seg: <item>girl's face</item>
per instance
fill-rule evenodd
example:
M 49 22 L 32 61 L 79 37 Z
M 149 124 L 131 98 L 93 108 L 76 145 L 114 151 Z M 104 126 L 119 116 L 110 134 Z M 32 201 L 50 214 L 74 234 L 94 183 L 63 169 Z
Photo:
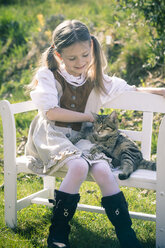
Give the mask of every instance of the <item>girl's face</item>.
M 60 55 L 63 62 L 65 66 L 66 71 L 70 74 L 74 76 L 79 76 L 86 71 L 91 61 L 91 45 L 88 40 L 83 42 L 78 42 L 68 47 L 63 49 L 61 55 Z

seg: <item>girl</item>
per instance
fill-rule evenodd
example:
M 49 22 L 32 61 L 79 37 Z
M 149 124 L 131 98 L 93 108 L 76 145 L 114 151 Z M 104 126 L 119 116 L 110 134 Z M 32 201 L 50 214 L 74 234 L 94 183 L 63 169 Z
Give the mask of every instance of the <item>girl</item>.
M 55 198 L 51 223 L 48 239 L 48 247 L 70 247 L 69 242 L 69 237 L 70 229 L 69 222 L 72 218 L 75 212 L 80 197 L 78 192 L 82 183 L 86 178 L 89 171 L 99 186 L 103 196 L 101 201 L 108 217 L 114 226 L 118 238 L 121 246 L 125 248 L 134 247 L 141 247 L 131 226 L 132 224 L 128 211 L 127 204 L 123 194 L 120 190 L 105 157 L 101 154 L 96 161 L 91 161 L 83 154 L 83 149 L 91 145 L 83 140 L 86 144 L 73 145 L 69 139 L 73 137 L 79 132 L 83 122 L 94 122 L 91 112 L 98 112 L 101 107 L 119 94 L 124 91 L 144 91 L 161 95 L 165 95 L 165 89 L 161 89 L 147 88 L 143 89 L 130 86 L 123 80 L 103 74 L 103 67 L 106 63 L 98 41 L 93 35 L 90 35 L 88 28 L 82 23 L 76 20 L 68 21 L 62 23 L 54 29 L 52 44 L 43 55 L 42 60 L 43 64 L 37 72 L 30 86 L 32 100 L 36 105 L 39 111 L 38 115 L 32 122 L 30 127 L 28 140 L 25 151 L 29 161 L 28 165 L 30 169 L 40 174 L 47 174 L 51 175 L 60 168 L 64 166 L 67 168 L 67 174 L 60 186 L 59 190 L 55 190 Z

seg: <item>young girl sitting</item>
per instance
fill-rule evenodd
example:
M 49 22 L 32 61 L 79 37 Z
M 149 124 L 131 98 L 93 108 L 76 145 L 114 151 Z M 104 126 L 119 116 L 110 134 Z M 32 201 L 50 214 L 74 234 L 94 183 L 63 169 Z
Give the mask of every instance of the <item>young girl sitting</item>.
M 86 178 L 89 172 L 100 187 L 103 196 L 101 202 L 109 219 L 114 226 L 121 247 L 126 248 L 137 248 L 141 246 L 132 227 L 132 223 L 129 214 L 126 200 L 117 183 L 114 177 L 110 167 L 102 153 L 95 162 L 87 159 L 83 153 L 83 149 L 72 144 L 69 139 L 79 132 L 83 122 L 94 122 L 91 112 L 97 113 L 101 107 L 119 94 L 125 91 L 143 91 L 163 95 L 165 96 L 165 88 L 138 88 L 129 85 L 122 79 L 105 75 L 103 71 L 105 60 L 98 41 L 94 36 L 90 34 L 88 28 L 82 22 L 75 20 L 68 20 L 57 26 L 53 33 L 52 43 L 43 55 L 42 60 L 42 65 L 38 70 L 32 82 L 29 86 L 31 90 L 30 96 L 38 109 L 38 114 L 32 122 L 30 127 L 28 139 L 25 151 L 29 159 L 28 167 L 36 173 L 43 174 L 52 175 L 64 165 L 67 169 L 67 174 L 60 186 L 59 190 L 55 190 L 55 198 L 53 210 L 53 214 L 47 242 L 49 248 L 60 247 L 70 247 L 69 240 L 70 227 L 69 222 L 72 218 L 76 210 L 80 197 L 78 192 L 82 183 Z

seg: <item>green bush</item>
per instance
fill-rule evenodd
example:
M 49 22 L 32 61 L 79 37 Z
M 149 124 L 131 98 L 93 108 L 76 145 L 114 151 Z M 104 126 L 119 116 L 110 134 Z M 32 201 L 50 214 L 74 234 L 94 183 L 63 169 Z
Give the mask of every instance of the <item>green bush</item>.
M 148 60 L 148 65 L 151 67 L 158 65 L 164 66 L 165 58 L 165 7 L 165 1 L 159 0 L 154 0 L 150 1 L 146 0 L 121 0 L 122 4 L 124 4 L 125 7 L 129 9 L 138 9 L 139 12 L 142 12 L 145 18 L 146 22 L 150 29 L 150 35 L 152 39 L 151 43 L 150 41 L 151 51 L 149 51 L 155 55 L 155 60 L 152 55 L 152 60 Z M 152 61 L 151 65 L 150 61 Z
M 2 45 L 4 45 L 10 37 L 12 39 L 12 43 L 11 44 L 13 48 L 14 44 L 16 45 L 21 45 L 21 44 L 26 42 L 24 37 L 23 34 L 23 28 L 21 31 L 19 23 L 17 21 L 11 20 L 9 18 L 5 18 L 1 20 L 0 27 L 0 40 L 2 41 Z
M 135 84 L 137 86 L 141 84 L 142 78 L 143 80 L 146 75 L 147 77 L 147 73 L 145 68 L 143 68 L 143 66 L 145 62 L 144 57 L 143 59 L 140 55 L 140 50 L 141 49 L 137 48 L 131 53 L 128 53 L 126 56 L 126 74 L 122 76 L 126 78 L 126 79 L 129 84 Z

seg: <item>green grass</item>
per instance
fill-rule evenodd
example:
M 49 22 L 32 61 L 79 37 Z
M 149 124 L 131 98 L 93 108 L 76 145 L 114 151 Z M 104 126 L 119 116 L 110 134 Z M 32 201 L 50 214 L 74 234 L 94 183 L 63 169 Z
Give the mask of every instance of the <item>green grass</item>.
M 0 211 L 1 215 L 0 228 L 0 247 L 32 248 L 33 247 L 46 247 L 46 243 L 51 216 L 51 209 L 45 206 L 37 205 L 32 205 L 18 212 L 18 225 L 16 229 L 12 230 L 6 227 L 4 221 L 4 193 L 2 189 L 0 192 Z M 85 248 L 83 247 L 96 248 L 119 247 L 119 244 L 116 238 L 115 232 L 113 227 L 105 215 L 81 211 L 77 211 L 71 222 L 72 230 L 70 237 L 72 248 Z M 123 187 L 122 189 L 129 204 L 129 209 L 132 211 L 141 211 L 153 214 L 155 213 L 155 199 L 156 197 L 155 192 L 151 191 Z M 145 247 L 155 247 L 155 223 L 147 221 L 133 219 L 133 227 L 136 232 L 138 237 Z M 34 192 L 42 188 L 42 179 L 37 176 L 31 175 L 26 176 L 21 174 L 18 181 L 18 199 Z M 81 197 L 80 203 L 100 206 L 101 194 L 98 186 L 92 182 L 86 182 L 82 184 L 80 191 Z M 56 183 L 57 189 L 61 182 L 61 178 L 57 178 Z M 1 171 L 0 178 L 0 182 L 3 183 L 3 174 Z

